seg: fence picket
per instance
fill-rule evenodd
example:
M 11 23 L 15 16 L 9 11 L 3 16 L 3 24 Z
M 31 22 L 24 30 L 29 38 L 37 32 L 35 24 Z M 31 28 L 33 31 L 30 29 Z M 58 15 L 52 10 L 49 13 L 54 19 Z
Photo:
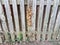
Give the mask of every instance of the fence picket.
M 32 30 L 34 33 L 35 35 L 35 30 L 36 18 L 36 0 L 33 0 L 32 7 Z M 33 37 L 34 39 L 32 40 L 35 40 L 35 36 Z
M 20 31 L 19 25 L 18 14 L 17 7 L 16 0 L 12 0 L 13 11 L 14 15 L 15 24 L 17 36 L 18 38 L 18 33 L 20 32 L 19 29 Z
M 0 4 L 0 17 L 2 26 L 5 33 L 5 37 L 6 41 L 8 38 L 7 34 L 8 30 L 6 23 L 4 14 L 1 3 Z
M 47 4 L 46 7 L 47 5 L 46 10 L 44 19 L 43 30 L 43 36 L 42 34 L 43 38 L 42 36 L 43 42 L 45 40 L 47 29 L 48 22 L 49 16 L 51 5 L 51 0 L 47 0 Z
M 44 8 L 44 0 L 40 0 L 39 10 L 38 14 L 38 18 L 37 29 L 37 33 L 38 31 L 37 36 L 37 40 L 40 40 L 41 28 L 42 24 L 42 20 Z
M 55 21 L 57 11 L 59 2 L 59 0 L 54 0 L 54 5 L 53 5 L 51 17 L 49 25 L 49 28 L 48 31 L 49 29 L 48 40 L 51 40 L 51 34 L 52 34 Z
M 25 42 L 26 38 L 26 33 L 25 35 L 26 30 L 25 27 L 26 29 L 25 24 L 25 13 L 24 4 L 24 0 L 20 0 L 20 6 L 21 18 L 22 27 L 23 35 L 23 39 Z
M 14 40 L 15 36 L 14 35 L 14 31 L 12 19 L 10 8 L 8 0 L 4 0 L 4 5 L 6 10 L 7 18 L 9 26 L 9 28 L 12 40 Z
M 59 30 L 60 26 L 60 11 L 59 11 L 56 22 L 53 34 L 53 38 L 55 41 L 58 35 L 59 32 L 60 34 Z
M 0 43 L 2 43 L 1 33 L 0 36 Z M 1 27 L 1 23 L 0 26 L 0 33 L 2 31 Z

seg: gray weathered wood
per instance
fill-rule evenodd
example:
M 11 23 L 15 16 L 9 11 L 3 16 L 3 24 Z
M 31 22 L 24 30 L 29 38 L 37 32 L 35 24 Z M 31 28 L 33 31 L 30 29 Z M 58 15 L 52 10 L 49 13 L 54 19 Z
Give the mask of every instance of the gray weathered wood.
M 1 3 L 0 4 L 0 17 L 2 26 L 5 33 L 5 37 L 6 41 L 8 38 L 7 34 L 8 30 L 6 23 L 6 21 L 3 10 Z
M 26 35 L 25 32 L 26 31 L 25 27 L 26 29 L 25 24 L 25 13 L 24 4 L 24 0 L 20 0 L 20 6 L 21 18 L 22 28 L 23 34 L 23 38 L 24 42 L 26 39 Z
M 40 5 L 40 2 L 39 1 L 41 0 L 37 1 L 37 5 Z M 17 0 L 17 4 L 21 4 L 20 3 L 19 1 L 21 0 Z M 47 5 L 47 1 L 45 0 L 44 3 L 45 1 L 44 5 Z M 12 4 L 12 0 L 9 0 L 10 4 Z M 28 4 L 27 1 L 28 0 L 26 0 L 24 4 Z M 51 5 L 55 4 L 54 3 L 54 1 L 52 1 Z M 4 0 L 2 0 L 2 4 L 4 4 Z M 60 6 L 60 3 L 59 4 Z
M 51 40 L 51 34 L 52 34 L 55 21 L 57 11 L 59 2 L 59 0 L 54 0 L 54 5 L 53 5 L 51 17 L 49 25 L 49 28 L 48 31 L 49 29 L 48 40 Z
M 45 40 L 45 37 L 47 32 L 47 28 L 49 16 L 51 5 L 51 0 L 47 0 L 47 5 L 45 14 L 43 27 L 43 38 L 42 36 L 43 40 Z
M 42 25 L 42 21 L 44 8 L 44 0 L 40 0 L 39 10 L 38 14 L 38 18 L 37 29 L 37 33 L 38 31 L 37 35 L 37 39 L 39 42 L 40 38 L 41 30 Z
M 58 39 L 58 36 L 60 32 L 59 33 L 60 23 L 60 11 L 59 11 L 56 22 L 53 34 L 53 38 L 55 41 L 57 37 Z
M 1 33 L 0 36 L 0 43 L 2 43 Z M 1 27 L 1 23 L 0 26 L 0 33 L 2 31 Z
M 56 15 L 59 3 L 59 0 L 53 0 L 55 1 L 50 0 L 44 1 L 46 0 L 40 0 L 40 2 L 36 0 L 31 0 L 33 1 L 32 4 L 32 16 L 31 21 L 32 19 L 32 24 L 31 29 L 29 26 L 28 30 L 32 31 L 32 34 L 33 32 L 34 36 L 32 37 L 34 42 L 35 39 L 35 34 L 37 34 L 36 38 L 37 38 L 37 41 L 40 41 L 41 39 L 40 37 L 42 33 L 42 39 L 44 42 L 45 40 L 46 34 L 48 34 L 47 40 L 49 40 L 50 42 L 51 38 L 52 32 L 53 34 L 53 36 L 52 36 L 55 41 L 56 39 L 56 37 L 59 38 L 57 37 L 58 35 L 59 30 L 58 32 L 59 28 L 60 24 L 59 26 L 60 22 L 59 20 L 60 18 L 59 19 L 60 15 L 58 15 L 56 23 L 55 28 L 54 27 L 55 19 L 56 19 Z M 15 25 L 16 29 L 15 27 L 17 33 L 15 33 L 18 37 L 19 29 L 20 31 L 19 25 L 18 12 L 17 8 L 17 4 L 21 5 L 20 6 L 21 20 L 21 24 L 22 22 L 21 26 L 22 26 L 23 40 L 24 42 L 26 39 L 26 29 L 25 25 L 26 27 L 25 20 L 25 9 L 24 4 L 29 4 L 24 1 L 26 0 L 2 0 L 2 4 L 4 4 L 6 12 L 7 17 L 8 25 L 10 32 L 12 40 L 14 40 L 15 36 L 14 35 L 14 30 L 12 18 L 11 14 L 10 5 L 8 4 L 12 4 L 13 10 L 13 15 L 14 13 L 13 17 L 14 16 Z M 2 21 L 2 25 L 5 36 L 6 41 L 8 39 L 7 36 L 8 38 L 7 33 L 8 31 L 5 19 L 4 13 L 1 5 L 0 6 L 0 18 Z M 36 6 L 39 5 L 38 19 L 37 28 L 37 33 L 35 31 L 36 27 L 35 29 L 36 23 L 36 15 L 37 17 L 36 12 Z M 47 28 L 48 23 L 47 25 L 48 22 L 50 10 L 51 4 L 52 6 L 53 4 L 51 17 L 49 25 L 48 32 L 46 32 Z M 46 5 L 46 9 L 45 14 L 43 28 L 43 32 L 41 32 L 42 20 L 43 19 L 42 16 L 43 18 L 44 5 Z M 2 43 L 1 35 L 0 38 L 0 39 Z M 0 26 L 0 30 L 2 30 L 1 28 L 1 24 Z M 54 33 L 53 31 L 53 27 L 54 29 Z M 28 31 L 27 35 L 29 33 Z M 31 3 L 30 1 L 29 3 Z M 2 31 L 0 31 L 0 32 L 1 32 Z M 6 32 L 6 33 L 5 34 L 5 32 Z M 30 32 L 30 34 L 31 34 L 31 33 Z
M 15 36 L 14 35 L 14 31 L 12 19 L 10 8 L 8 0 L 4 0 L 4 5 L 6 10 L 7 18 L 9 26 L 9 28 L 12 40 L 14 40 Z
M 15 23 L 15 27 L 17 35 L 18 38 L 18 34 L 20 31 L 19 25 L 18 14 L 17 7 L 16 0 L 12 0 L 13 11 Z
M 32 31 L 35 32 L 35 28 L 36 20 L 36 0 L 33 0 L 32 7 Z M 33 40 L 35 40 L 35 35 L 34 38 Z M 34 34 L 35 34 L 35 33 L 34 32 Z

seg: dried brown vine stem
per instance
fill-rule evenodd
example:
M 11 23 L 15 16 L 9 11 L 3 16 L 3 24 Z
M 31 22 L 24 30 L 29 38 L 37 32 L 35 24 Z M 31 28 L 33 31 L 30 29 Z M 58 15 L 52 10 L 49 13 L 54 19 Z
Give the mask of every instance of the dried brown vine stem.
M 28 0 L 28 4 L 26 14 L 27 12 L 27 17 L 26 15 L 27 21 L 27 26 L 30 27 L 32 26 L 32 19 L 31 21 L 32 15 L 32 0 Z
M 29 33 L 28 34 L 29 40 L 32 41 L 34 40 L 34 34 L 31 28 L 32 26 L 32 19 L 31 21 L 32 17 L 32 8 L 27 6 L 27 12 L 26 10 L 27 16 L 26 14 L 27 22 L 27 28 Z
M 31 19 L 32 15 L 32 11 L 30 7 L 27 6 L 27 12 L 26 10 L 27 16 L 26 15 L 27 20 L 27 24 L 28 28 L 30 26 L 32 26 L 32 22 Z

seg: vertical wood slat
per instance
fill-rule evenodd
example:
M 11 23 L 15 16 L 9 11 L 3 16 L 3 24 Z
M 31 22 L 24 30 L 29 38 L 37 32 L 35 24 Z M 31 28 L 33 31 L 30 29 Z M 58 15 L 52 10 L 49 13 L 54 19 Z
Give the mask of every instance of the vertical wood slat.
M 9 26 L 9 28 L 12 40 L 14 40 L 15 36 L 14 35 L 14 31 L 12 19 L 11 12 L 8 0 L 4 0 L 4 4 L 6 11 L 7 18 Z
M 42 34 L 43 37 L 42 38 L 44 42 L 46 36 L 47 30 L 47 28 L 49 16 L 51 5 L 51 0 L 47 0 L 46 10 L 44 19 L 43 30 L 43 36 Z
M 60 11 L 59 11 L 56 22 L 53 34 L 53 38 L 55 41 L 57 37 L 60 32 L 59 33 L 60 23 Z
M 48 40 L 51 40 L 51 35 L 53 31 L 53 28 L 55 21 L 57 11 L 59 2 L 59 0 L 54 0 L 54 4 L 52 10 L 52 12 L 49 25 L 49 28 L 48 31 L 49 29 Z
M 1 11 L 3 10 L 0 9 L 0 19 L 1 22 L 1 14 L 2 12 Z M 1 23 L 0 21 L 0 33 L 2 31 L 1 24 Z M 1 33 L 0 36 L 0 43 L 2 43 Z M 2 8 L 1 3 L 0 1 L 0 7 L 1 8 Z
M 1 33 L 0 36 L 0 43 L 2 43 Z M 0 26 L 0 31 L 2 31 L 1 27 L 1 23 Z
M 2 43 L 2 40 L 0 35 L 0 43 Z
M 35 30 L 36 18 L 36 0 L 33 0 L 32 7 L 32 30 L 34 33 L 35 34 Z M 35 41 L 35 36 L 34 37 L 33 41 L 34 39 Z
M 15 25 L 17 36 L 18 38 L 19 29 L 20 31 L 19 25 L 18 14 L 17 7 L 16 0 L 12 0 L 13 12 L 14 15 Z
M 58 42 L 60 39 L 60 25 L 59 27 L 58 31 L 59 30 L 57 38 Z
M 22 27 L 23 35 L 23 41 L 27 40 L 26 39 L 26 36 L 25 31 L 26 33 L 25 21 L 25 13 L 24 4 L 24 0 L 20 0 L 20 6 L 21 18 Z
M 3 29 L 5 33 L 5 38 L 7 41 L 8 37 L 7 35 L 8 29 L 6 23 L 6 21 L 3 10 L 1 3 L 0 4 L 0 18 L 2 22 L 1 22 Z
M 37 40 L 39 41 L 40 40 L 41 28 L 42 24 L 42 20 L 44 8 L 44 0 L 40 0 L 39 10 L 38 14 L 38 18 L 37 29 L 37 33 L 38 31 L 37 36 Z

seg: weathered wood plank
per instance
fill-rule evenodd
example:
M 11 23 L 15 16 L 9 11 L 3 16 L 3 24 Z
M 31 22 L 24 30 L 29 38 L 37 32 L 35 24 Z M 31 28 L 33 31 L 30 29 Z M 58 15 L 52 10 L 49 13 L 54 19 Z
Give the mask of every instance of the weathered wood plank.
M 26 31 L 25 22 L 25 13 L 24 4 L 24 0 L 20 0 L 20 6 L 21 18 L 22 27 L 23 35 L 23 40 L 25 41 L 26 40 L 26 36 L 25 31 Z
M 15 36 L 14 38 L 14 31 L 12 19 L 11 12 L 8 0 L 4 0 L 4 5 L 6 10 L 7 18 L 9 26 L 9 28 L 12 40 L 14 40 Z
M 60 39 L 60 26 L 59 24 L 58 35 L 55 37 L 57 37 L 57 41 L 59 41 Z
M 41 31 L 42 21 L 44 8 L 44 0 L 40 0 L 39 10 L 38 14 L 38 18 L 37 29 L 37 33 L 38 31 L 37 35 L 37 39 L 39 42 L 40 38 Z
M 40 40 L 40 34 L 41 34 L 42 18 L 43 16 L 44 5 L 47 5 L 47 7 L 46 7 L 46 13 L 45 12 L 44 25 L 43 25 L 43 32 L 42 32 L 43 36 L 42 36 L 43 41 L 45 41 L 46 34 L 48 34 L 48 40 L 51 40 L 51 34 L 53 33 L 53 27 L 55 22 L 56 14 L 57 13 L 58 5 L 59 5 L 59 0 L 55 0 L 53 2 L 52 14 L 51 15 L 50 23 L 49 23 L 49 30 L 48 30 L 49 32 L 48 33 L 46 31 L 47 30 L 47 23 L 48 23 L 48 19 L 49 19 L 49 13 L 50 13 L 51 2 L 52 3 L 52 1 L 51 0 L 47 0 L 46 2 L 44 0 L 40 0 L 39 5 L 41 6 L 39 7 L 39 12 L 38 12 L 38 23 L 37 24 L 38 27 L 37 27 L 37 31 L 38 33 L 37 33 L 37 39 L 38 41 Z M 17 2 L 20 4 L 20 12 L 21 12 L 21 23 L 22 23 L 23 40 L 25 41 L 26 40 L 26 33 L 25 32 L 26 32 L 26 27 L 25 27 L 26 25 L 25 25 L 25 9 L 24 9 L 24 0 L 18 0 L 18 1 L 17 0 L 9 0 L 12 4 L 13 5 L 13 13 L 14 13 L 15 27 L 16 27 L 17 34 L 19 32 L 20 28 L 19 28 L 19 21 L 18 20 Z M 12 16 L 11 16 L 10 6 L 9 6 L 9 3 L 8 0 L 4 0 L 5 10 L 6 10 L 6 14 L 7 14 L 7 20 L 8 20 L 9 28 L 11 35 L 12 40 L 14 40 L 15 37 L 14 37 L 14 34 L 13 33 L 14 33 L 13 22 L 12 22 Z M 36 0 L 33 0 L 33 3 L 32 3 L 32 27 L 29 29 L 32 30 L 33 33 L 34 33 L 34 37 L 33 37 L 35 41 L 35 24 L 36 24 L 36 5 L 37 5 L 37 1 Z M 0 11 L 1 13 L 0 17 L 2 19 L 2 25 L 5 32 L 8 32 L 7 26 L 5 21 L 5 17 L 4 14 L 2 10 Z M 58 31 L 57 30 L 59 26 L 59 25 L 60 24 L 58 20 L 60 16 L 57 17 L 56 25 L 55 24 L 54 35 L 53 35 L 54 40 L 56 40 L 56 37 L 57 37 Z M 7 36 L 5 36 L 7 40 Z M 45 3 L 47 3 L 45 4 Z M 18 34 L 17 35 L 18 36 Z M 3 0 L 2 0 L 3 1 Z M 1 8 L 2 9 L 2 8 Z M 57 23 L 58 23 L 58 24 Z M 57 32 L 56 31 L 57 31 Z M 56 34 L 56 35 L 55 34 Z
M 60 23 L 60 11 L 59 11 L 56 22 L 53 34 L 53 38 L 55 41 L 57 37 L 58 39 L 58 36 L 60 32 L 59 33 Z
M 5 39 L 8 40 L 8 36 L 7 35 L 8 29 L 6 23 L 6 21 L 3 10 L 1 3 L 0 4 L 0 17 L 2 26 L 5 33 Z
M 16 0 L 12 0 L 13 11 L 15 23 L 15 27 L 16 31 L 17 34 L 16 34 L 18 38 L 18 33 L 20 32 L 19 23 L 18 14 L 17 7 Z
M 49 29 L 48 40 L 51 40 L 51 34 L 52 34 L 55 21 L 57 11 L 59 2 L 59 0 L 54 0 L 54 5 L 53 5 L 51 17 L 49 25 L 49 28 L 48 31 Z
M 37 1 L 37 5 L 40 5 L 40 2 L 39 1 L 41 0 Z M 20 3 L 19 1 L 21 0 L 17 0 L 17 4 L 21 4 Z M 47 5 L 47 1 L 45 0 L 44 3 L 45 1 L 44 5 Z M 27 1 L 28 0 L 26 0 L 24 4 L 28 4 Z M 9 0 L 10 4 L 12 4 L 12 2 L 13 1 Z M 52 1 L 51 5 L 55 4 L 54 3 L 54 1 Z M 2 4 L 4 4 L 4 0 L 2 0 Z M 59 4 L 60 6 L 60 3 Z
M 0 43 L 2 43 L 1 33 L 0 36 Z M 1 27 L 1 23 L 0 26 L 0 33 L 2 31 Z
M 36 0 L 33 0 L 32 5 L 32 33 L 33 31 L 35 35 L 35 29 L 36 19 Z M 34 37 L 33 41 L 34 39 L 35 41 L 35 36 Z
M 47 5 L 45 14 L 43 27 L 43 38 L 42 36 L 43 40 L 45 40 L 46 35 L 47 31 L 47 28 L 49 16 L 51 5 L 51 0 L 47 0 Z

